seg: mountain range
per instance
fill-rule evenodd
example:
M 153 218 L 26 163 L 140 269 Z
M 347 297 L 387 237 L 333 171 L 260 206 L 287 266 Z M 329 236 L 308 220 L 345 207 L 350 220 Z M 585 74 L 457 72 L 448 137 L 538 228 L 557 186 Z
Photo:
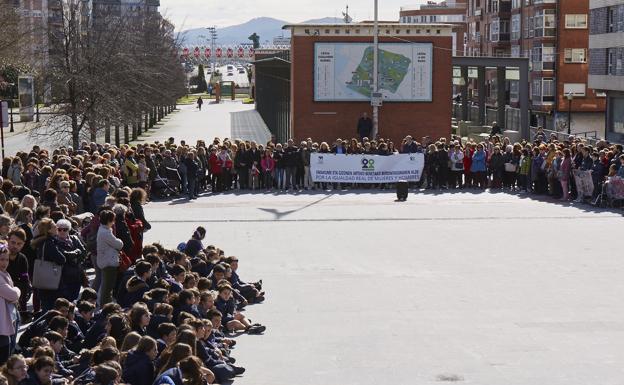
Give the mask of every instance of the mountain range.
M 260 44 L 272 44 L 273 38 L 281 36 L 290 37 L 290 32 L 281 28 L 291 22 L 267 17 L 258 17 L 242 24 L 217 29 L 217 45 L 235 45 L 243 43 L 251 43 L 248 37 L 254 33 L 260 36 Z M 198 28 L 182 31 L 180 35 L 185 46 L 204 46 L 209 44 L 209 32 L 204 28 Z M 330 24 L 341 23 L 344 21 L 339 18 L 329 17 L 325 18 L 308 20 L 301 23 L 318 24 Z

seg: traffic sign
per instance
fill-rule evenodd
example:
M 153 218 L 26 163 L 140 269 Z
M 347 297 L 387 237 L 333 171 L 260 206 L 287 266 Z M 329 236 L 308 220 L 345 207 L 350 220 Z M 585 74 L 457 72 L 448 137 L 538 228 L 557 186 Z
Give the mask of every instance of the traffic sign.
M 383 94 L 381 93 L 372 93 L 371 96 L 371 105 L 374 107 L 381 107 L 383 102 Z

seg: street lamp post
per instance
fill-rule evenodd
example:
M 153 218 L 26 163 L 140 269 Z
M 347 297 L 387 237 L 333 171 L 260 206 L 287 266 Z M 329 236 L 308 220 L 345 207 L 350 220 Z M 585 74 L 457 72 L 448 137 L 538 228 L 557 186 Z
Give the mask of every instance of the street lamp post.
M 378 0 L 374 0 L 374 28 L 373 32 L 374 36 L 373 79 L 373 94 L 377 95 L 379 91 L 378 85 L 379 59 L 378 55 L 379 41 L 378 9 Z M 376 138 L 379 132 L 379 108 L 378 103 L 374 103 L 373 108 L 373 137 L 372 139 Z
M 570 93 L 566 94 L 566 97 L 568 101 L 568 108 L 567 127 L 567 132 L 569 136 L 571 133 L 571 113 L 573 97 L 574 97 L 572 92 L 568 92 Z

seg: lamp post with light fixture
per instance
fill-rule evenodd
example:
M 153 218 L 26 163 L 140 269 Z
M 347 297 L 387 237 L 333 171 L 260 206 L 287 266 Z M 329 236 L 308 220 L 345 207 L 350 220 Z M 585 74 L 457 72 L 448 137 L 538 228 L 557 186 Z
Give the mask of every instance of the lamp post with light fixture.
M 373 103 L 373 97 L 378 96 L 379 90 L 378 78 L 379 66 L 378 47 L 379 49 L 379 35 L 378 4 L 378 0 L 374 0 L 374 21 L 373 36 L 374 49 L 373 62 L 373 89 L 371 95 L 371 102 L 373 105 L 373 134 L 371 139 L 376 139 L 379 133 L 379 103 Z
M 572 103 L 574 96 L 572 92 L 570 92 L 566 94 L 566 97 L 568 101 L 568 109 L 567 128 L 567 132 L 569 136 L 571 133 L 571 113 Z

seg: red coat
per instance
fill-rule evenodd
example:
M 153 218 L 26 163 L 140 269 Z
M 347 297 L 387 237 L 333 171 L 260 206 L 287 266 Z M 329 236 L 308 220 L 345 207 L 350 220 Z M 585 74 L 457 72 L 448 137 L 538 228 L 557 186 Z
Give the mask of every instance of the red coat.
M 221 174 L 222 170 L 222 162 L 218 157 L 216 154 L 211 154 L 209 160 L 209 168 L 211 173 L 214 174 Z
M 464 150 L 464 157 L 463 159 L 464 169 L 466 172 L 470 172 L 472 163 L 472 157 L 475 151 L 475 150 L 471 148 L 468 150 L 469 154 L 466 154 L 466 150 Z

